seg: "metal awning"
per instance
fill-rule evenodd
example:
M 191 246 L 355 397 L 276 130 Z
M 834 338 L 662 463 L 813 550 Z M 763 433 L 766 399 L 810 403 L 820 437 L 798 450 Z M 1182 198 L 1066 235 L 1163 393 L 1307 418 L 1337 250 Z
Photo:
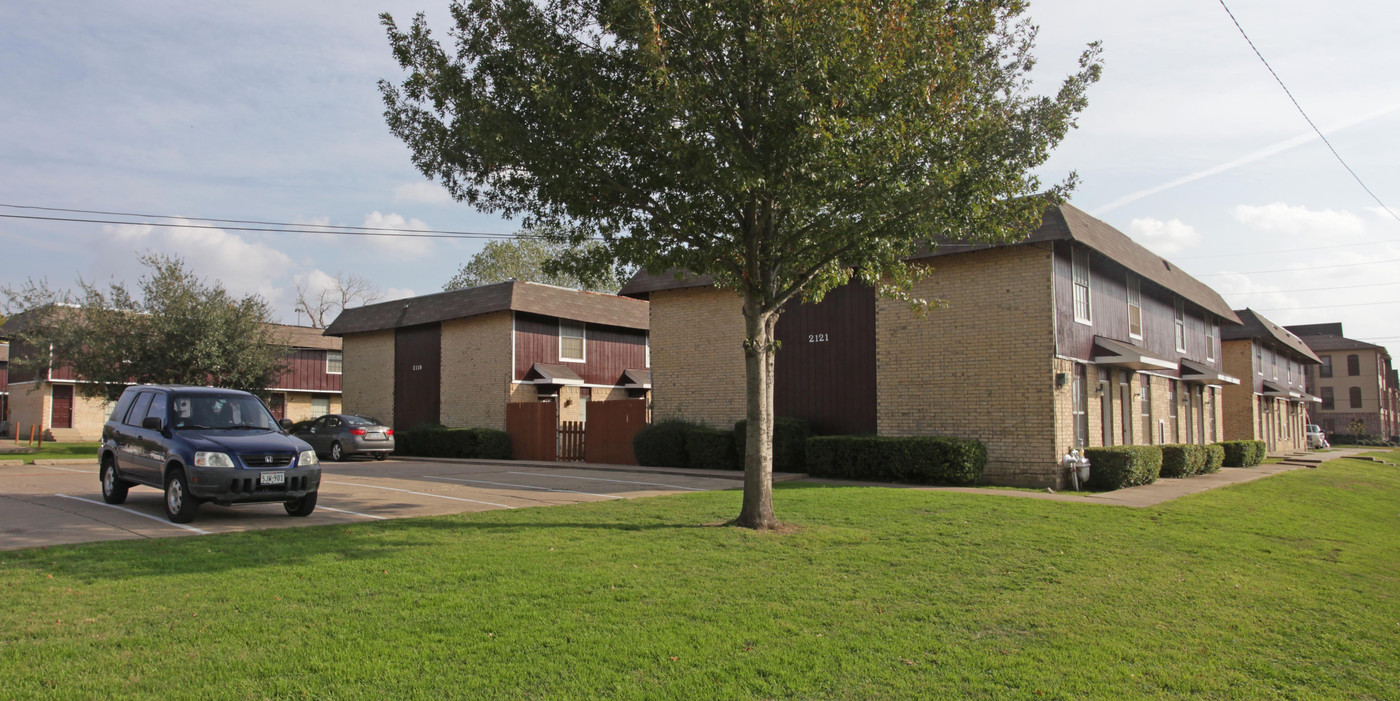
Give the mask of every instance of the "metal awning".
M 1304 392 L 1303 391 L 1297 399 L 1289 399 L 1292 401 L 1302 403 L 1321 403 L 1322 399 L 1320 397 Z
M 538 363 L 534 363 L 521 382 L 525 384 L 548 385 L 584 385 L 584 380 L 567 366 Z
M 1263 385 L 1264 391 L 1262 395 L 1268 397 L 1285 398 L 1291 400 L 1298 400 L 1302 398 L 1302 393 L 1276 381 L 1264 380 Z
M 1180 362 L 1180 377 L 1182 381 L 1193 382 L 1213 386 L 1221 386 L 1225 384 L 1239 385 L 1241 380 L 1198 362 L 1182 358 Z
M 644 369 L 626 369 L 621 378 L 620 387 L 627 389 L 651 389 L 651 371 Z
M 1148 350 L 1128 343 L 1098 336 L 1094 337 L 1095 352 L 1092 358 L 1093 362 L 1100 365 L 1124 367 L 1137 370 L 1159 369 L 1174 370 L 1178 367 L 1170 361 L 1152 356 Z

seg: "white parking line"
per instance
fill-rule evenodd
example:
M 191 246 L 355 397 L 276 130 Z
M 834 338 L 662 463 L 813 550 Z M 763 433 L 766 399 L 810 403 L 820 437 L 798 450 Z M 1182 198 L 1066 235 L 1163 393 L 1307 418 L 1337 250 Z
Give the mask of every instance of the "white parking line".
M 209 531 L 204 530 L 183 524 L 176 523 L 128 508 L 64 494 L 55 494 L 54 496 L 78 501 L 119 510 L 138 516 L 156 521 L 168 525 L 173 526 L 194 532 L 200 534 L 209 534 Z
M 398 492 L 413 494 L 423 496 L 496 506 L 508 509 L 515 509 L 516 507 L 502 504 L 429 493 L 419 492 L 410 490 L 387 487 L 357 483 L 352 483 L 322 480 L 322 484 L 332 484 L 363 487 Z
M 556 492 L 563 492 L 576 494 L 596 496 L 617 499 L 626 499 L 627 497 L 609 494 L 592 493 L 580 491 L 536 486 L 467 479 L 428 475 L 427 478 L 431 479 L 446 480 L 458 482 L 486 484 L 498 486 Z
M 660 483 L 639 481 L 584 477 L 549 474 L 541 473 L 519 472 L 507 472 L 507 474 L 516 474 L 555 478 L 558 479 L 570 479 L 609 482 L 666 487 L 676 489 L 694 491 L 708 491 L 703 488 L 696 488 Z
M 387 520 L 386 517 L 361 513 L 352 511 L 334 508 L 318 504 L 317 509 L 353 515 L 378 520 Z
M 92 470 L 81 470 L 54 466 L 42 465 L 31 465 L 31 467 L 35 467 L 52 470 L 58 470 L 83 474 L 95 474 Z

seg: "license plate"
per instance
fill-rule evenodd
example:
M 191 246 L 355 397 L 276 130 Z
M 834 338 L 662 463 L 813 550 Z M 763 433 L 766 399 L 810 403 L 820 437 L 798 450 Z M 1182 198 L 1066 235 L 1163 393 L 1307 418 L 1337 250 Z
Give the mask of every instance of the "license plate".
M 285 483 L 285 472 L 263 472 L 260 476 L 260 485 L 280 485 Z
M 367 439 L 380 440 L 384 439 L 384 434 L 381 432 L 369 432 L 366 436 Z

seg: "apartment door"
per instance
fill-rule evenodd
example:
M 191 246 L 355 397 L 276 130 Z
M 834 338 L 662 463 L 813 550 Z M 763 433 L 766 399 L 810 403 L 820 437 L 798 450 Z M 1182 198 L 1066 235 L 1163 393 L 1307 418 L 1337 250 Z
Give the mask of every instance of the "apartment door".
M 50 428 L 65 429 L 72 428 L 73 414 L 73 385 L 53 385 L 51 389 L 51 409 Z
M 1123 370 L 1120 375 L 1119 394 L 1119 403 L 1121 418 L 1121 437 L 1123 445 L 1134 445 L 1134 423 L 1133 416 L 1134 406 L 1130 381 L 1132 373 Z
M 1099 394 L 1101 398 L 1102 430 L 1102 445 L 1111 446 L 1115 445 L 1115 436 L 1113 402 L 1112 369 L 1100 369 Z
M 1193 393 L 1193 400 L 1195 404 L 1196 422 L 1196 430 L 1197 442 L 1202 444 L 1206 442 L 1204 401 L 1204 386 L 1197 385 Z

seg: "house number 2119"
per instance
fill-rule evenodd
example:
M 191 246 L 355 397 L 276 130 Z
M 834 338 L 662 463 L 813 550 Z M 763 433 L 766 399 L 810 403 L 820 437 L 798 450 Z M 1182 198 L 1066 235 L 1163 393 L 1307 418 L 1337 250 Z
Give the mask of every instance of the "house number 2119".
M 809 339 L 809 343 L 814 343 L 829 342 L 829 335 L 825 333 L 820 333 L 818 334 L 809 334 L 808 341 Z

